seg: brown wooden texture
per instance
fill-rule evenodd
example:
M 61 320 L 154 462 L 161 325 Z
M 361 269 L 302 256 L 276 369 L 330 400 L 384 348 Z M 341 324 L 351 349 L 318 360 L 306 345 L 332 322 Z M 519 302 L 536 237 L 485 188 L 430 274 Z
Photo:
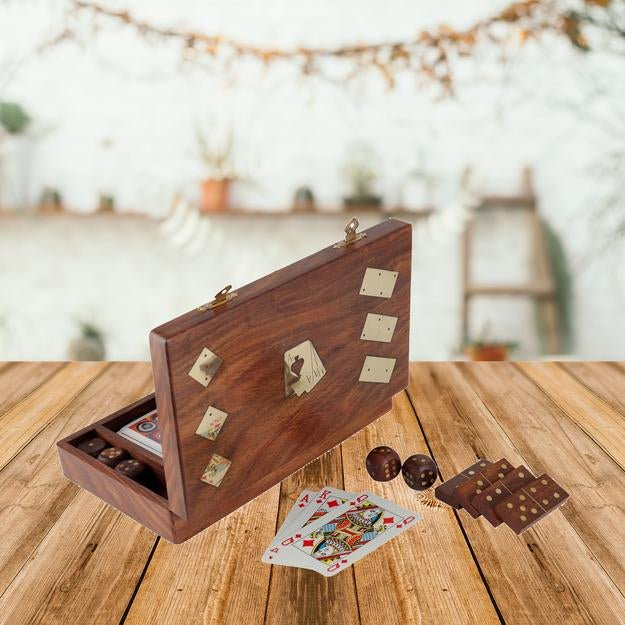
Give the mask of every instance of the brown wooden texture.
M 260 494 L 377 418 L 384 410 L 392 396 L 407 386 L 411 253 L 411 226 L 391 219 L 365 231 L 367 237 L 340 249 L 332 246 L 236 291 L 239 296 L 215 310 L 192 311 L 152 331 L 151 348 L 170 508 L 200 530 Z M 309 394 L 285 397 L 284 352 L 307 340 L 311 340 L 327 372 Z M 398 272 L 392 298 L 361 296 L 360 289 L 367 267 Z M 391 343 L 359 340 L 367 313 L 387 314 L 399 318 Z M 358 382 L 366 354 L 397 359 L 389 384 Z M 224 361 L 206 389 L 188 374 L 194 363 L 206 346 Z M 198 436 L 195 432 L 207 408 L 212 405 L 229 415 L 215 442 Z M 213 452 L 232 461 L 222 484 L 217 488 L 200 480 Z
M 415 420 L 415 415 L 406 395 L 402 393 L 393 401 L 393 410 L 369 426 L 359 435 L 351 438 L 342 445 L 346 489 L 353 491 L 370 490 L 381 496 L 417 512 L 423 517 L 421 522 L 390 543 L 354 566 L 362 625 L 394 624 L 401 625 L 419 625 L 423 623 L 478 623 L 482 625 L 497 625 L 499 621 L 495 608 L 481 579 L 479 570 L 474 561 L 453 511 L 435 500 L 430 491 L 419 494 L 407 487 L 401 476 L 387 483 L 372 482 L 364 467 L 364 459 L 371 448 L 383 443 L 395 449 L 403 460 L 414 453 L 430 454 L 427 444 Z
M 325 578 L 310 570 L 300 569 L 294 571 L 289 567 L 273 566 L 265 620 L 266 625 L 289 625 L 293 623 L 321 623 L 326 622 L 338 625 L 353 625 L 360 623 L 357 595 L 353 572 L 331 579 Z M 293 501 L 303 489 L 319 490 L 328 484 L 340 489 L 344 489 L 342 457 L 341 449 L 337 447 L 282 482 L 280 504 L 277 527 L 280 527 Z
M 113 409 L 126 402 L 135 394 L 140 394 L 148 390 L 151 384 L 151 377 L 144 363 L 121 363 L 112 368 L 102 367 L 100 375 L 82 392 L 63 407 L 56 417 L 23 448 L 19 455 L 0 472 L 0 527 L 5 528 L 0 543 L 0 594 L 25 562 L 49 528 L 74 498 L 78 489 L 61 475 L 57 462 L 55 441 L 64 434 L 82 425 L 103 410 Z M 42 383 L 41 392 L 46 391 L 51 397 L 58 393 L 58 386 L 49 382 Z M 5 378 L 0 371 L 0 383 L 13 382 L 12 376 Z
M 413 366 L 409 394 L 443 476 L 458 472 L 475 457 L 506 457 L 517 464 L 525 464 L 536 474 L 548 472 L 572 494 L 568 506 L 575 501 L 580 484 L 569 486 L 569 481 L 578 477 L 567 465 L 580 460 L 578 451 L 567 460 L 560 448 L 570 442 L 562 432 L 550 440 L 543 428 L 533 426 L 526 416 L 527 393 L 515 393 L 520 382 L 515 376 L 516 369 L 508 363 L 496 368 L 489 364 L 455 365 L 442 364 Z M 593 614 L 593 623 L 617 623 L 625 614 L 625 600 L 619 589 L 599 562 L 589 554 L 588 546 L 563 514 L 554 513 L 520 537 L 501 528 L 493 530 L 484 518 L 474 520 L 460 511 L 459 516 L 505 621 L 532 625 L 538 622 L 588 623 L 587 614 Z M 483 377 L 484 393 L 497 384 L 487 407 L 473 388 L 473 381 L 479 374 Z M 494 416 L 490 405 L 494 397 L 505 401 L 505 416 Z M 625 533 L 620 528 L 620 546 L 615 553 L 624 555 Z M 527 580 L 519 602 L 518 585 L 519 579 Z M 559 466 L 546 468 L 555 454 Z M 606 598 L 598 606 L 597 597 L 602 594 Z M 602 450 L 595 444 L 594 456 Z M 540 455 L 532 450 L 540 445 Z M 624 488 L 621 476 L 619 492 Z M 583 498 L 578 506 L 587 506 Z M 471 383 L 462 375 L 464 371 Z
M 114 366 L 99 364 L 97 377 L 81 391 L 83 377 L 75 376 L 72 394 L 56 378 L 48 378 L 38 390 L 43 406 L 52 405 L 61 408 L 47 424 L 0 473 L 0 522 L 3 528 L 0 544 L 0 623 L 44 623 L 91 622 L 92 614 L 100 614 L 113 622 L 120 618 L 149 553 L 153 539 L 150 533 L 68 482 L 59 471 L 55 440 L 91 420 L 103 410 L 113 410 L 148 391 L 152 383 L 149 368 L 143 363 L 120 363 Z M 11 390 L 5 386 L 15 380 L 0 373 L 0 393 Z M 93 368 L 79 365 L 74 370 L 90 374 Z M 107 589 L 104 593 L 92 592 L 100 583 Z M 26 410 L 30 410 L 29 402 L 24 402 Z
M 555 363 L 519 363 L 519 367 L 559 406 L 617 462 L 625 470 L 625 419 L 604 400 L 585 387 L 580 388 L 580 384 Z
M 4 466 L 39 432 L 52 420 L 56 417 L 59 411 L 85 388 L 106 365 L 102 363 L 70 363 L 60 369 L 48 379 L 46 384 L 34 390 L 11 408 L 5 412 L 0 420 L 0 440 L 2 444 L 0 448 L 0 467 Z
M 619 363 L 609 362 L 602 363 L 598 362 L 583 362 L 567 363 L 558 363 L 563 368 L 580 383 L 613 408 L 616 412 L 625 415 L 625 370 L 619 367 Z
M 218 625 L 259 624 L 263 622 L 271 569 L 259 561 L 262 553 L 275 534 L 275 512 L 277 505 L 279 486 L 272 489 L 213 526 L 210 531 L 194 537 L 183 545 L 172 545 L 160 539 L 138 593 L 125 621 L 126 625 L 145 625 L 167 623 Z
M 527 465 L 536 474 L 547 472 L 570 493 L 571 497 L 561 512 L 621 590 L 625 592 L 625 509 L 613 503 L 620 500 L 625 489 L 625 473 L 601 448 L 595 441 L 584 433 L 571 418 L 514 366 L 506 363 L 497 368 L 485 363 L 479 367 L 464 368 L 465 378 L 477 393 L 512 443 L 527 460 Z
M 54 440 L 93 421 L 101 409 L 111 412 L 148 392 L 151 382 L 149 364 L 120 363 L 89 370 L 86 378 L 74 367 L 74 393 L 63 378 L 47 377 L 0 414 L 26 427 L 18 449 L 11 437 L 12 459 L 0 469 L 0 625 L 44 624 L 111 625 L 139 624 L 195 625 L 241 623 L 254 625 L 344 623 L 386 625 L 400 623 L 514 625 L 625 623 L 625 520 L 620 502 L 625 501 L 625 472 L 577 422 L 579 407 L 587 404 L 589 390 L 608 407 L 602 416 L 625 419 L 608 392 L 604 397 L 598 381 L 620 372 L 618 364 L 558 364 L 577 385 L 561 387 L 574 411 L 570 415 L 555 390 L 547 395 L 532 379 L 545 373 L 541 365 L 423 363 L 412 365 L 411 403 L 403 392 L 393 401 L 393 410 L 341 445 L 183 545 L 171 545 L 84 491 L 65 481 L 54 458 Z M 453 510 L 407 488 L 400 477 L 384 485 L 370 480 L 363 464 L 368 449 L 388 443 L 404 458 L 413 453 L 434 454 L 444 478 L 470 464 L 479 455 L 525 463 L 533 472 L 548 472 L 572 495 L 568 503 L 521 536 Z M 415 527 L 329 581 L 309 571 L 261 564 L 260 557 L 300 490 L 328 485 L 355 491 L 366 488 L 420 513 L 424 517 Z M 0 398 L 15 392 L 15 370 L 34 371 L 36 367 L 0 366 Z M 47 414 L 41 427 L 32 422 L 40 418 L 29 399 L 35 392 Z M 592 412 L 605 410 L 592 400 Z M 0 440 L 0 455 L 8 453 Z
M 7 363 L 0 369 L 0 373 L 5 381 L 6 387 L 6 391 L 0 398 L 0 414 L 5 414 L 8 409 L 23 399 L 42 384 L 45 380 L 53 375 L 66 364 L 60 362 L 48 363 L 46 362 L 22 362 L 18 363 Z

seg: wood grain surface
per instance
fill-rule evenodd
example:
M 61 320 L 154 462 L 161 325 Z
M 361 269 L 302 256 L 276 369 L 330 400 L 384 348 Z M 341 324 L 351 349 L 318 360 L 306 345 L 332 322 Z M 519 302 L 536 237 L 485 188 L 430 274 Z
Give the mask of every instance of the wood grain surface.
M 412 234 L 410 225 L 392 218 L 364 231 L 367 237 L 343 248 L 329 247 L 237 290 L 238 296 L 217 309 L 189 312 L 151 331 L 150 342 L 170 509 L 199 530 L 247 502 L 370 423 L 386 410 L 393 395 L 407 387 Z M 285 397 L 284 353 L 309 339 L 327 371 L 310 393 Z M 367 267 L 398 273 L 391 297 L 374 297 L 359 294 Z M 360 340 L 367 313 L 388 315 L 398 318 L 391 342 Z M 388 384 L 358 381 L 366 355 L 393 358 L 396 362 Z M 224 361 L 206 388 L 188 374 L 205 347 Z M 209 405 L 226 412 L 228 417 L 215 441 L 197 436 L 196 430 Z M 213 452 L 232 462 L 219 487 L 210 486 L 200 479 Z
M 622 434 L 625 368 L 616 363 L 412 363 L 410 388 L 394 398 L 392 410 L 348 440 L 181 546 L 170 544 L 63 478 L 56 457 L 55 440 L 150 392 L 151 374 L 149 363 L 84 364 L 0 363 L 0 430 L 0 527 L 0 625 L 113 625 L 330 624 L 381 625 L 450 624 L 470 625 L 625 624 L 625 473 L 618 457 L 625 444 Z M 480 457 L 507 457 L 537 472 L 549 472 L 571 495 L 568 504 L 521 536 L 437 503 L 430 495 L 411 492 L 400 477 L 384 485 L 370 481 L 363 462 L 368 449 L 383 443 L 394 447 L 403 459 L 414 452 L 434 456 L 444 479 Z M 423 519 L 415 527 L 334 578 L 327 579 L 310 571 L 262 564 L 260 558 L 300 491 L 326 485 L 357 491 L 367 489 L 422 514 Z

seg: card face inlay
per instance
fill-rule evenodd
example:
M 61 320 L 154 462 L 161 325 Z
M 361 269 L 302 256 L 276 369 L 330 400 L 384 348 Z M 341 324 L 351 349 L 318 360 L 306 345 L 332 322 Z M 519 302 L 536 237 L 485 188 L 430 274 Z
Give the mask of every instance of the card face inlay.
M 360 295 L 388 298 L 392 296 L 397 278 L 399 274 L 394 271 L 368 267 L 365 272 L 360 291 Z
M 295 394 L 299 397 L 304 393 L 308 393 L 316 386 L 326 373 L 326 370 L 313 344 L 309 339 L 284 352 L 285 397 Z
M 365 322 L 361 335 L 361 340 L 373 341 L 386 343 L 391 342 L 398 319 L 397 317 L 368 313 Z
M 218 487 L 224 478 L 231 464 L 229 460 L 215 453 L 211 457 L 208 464 L 203 473 L 200 479 L 204 482 L 213 486 Z
M 217 437 L 228 415 L 229 414 L 213 406 L 209 406 L 204 415 L 196 431 L 196 434 L 203 437 L 214 441 Z
M 198 357 L 189 373 L 190 376 L 205 387 L 210 383 L 222 363 L 222 359 L 209 349 L 205 347 Z
M 390 380 L 396 363 L 396 359 L 390 358 L 371 356 L 366 356 L 359 378 L 359 382 L 365 382 L 382 383 L 387 384 Z

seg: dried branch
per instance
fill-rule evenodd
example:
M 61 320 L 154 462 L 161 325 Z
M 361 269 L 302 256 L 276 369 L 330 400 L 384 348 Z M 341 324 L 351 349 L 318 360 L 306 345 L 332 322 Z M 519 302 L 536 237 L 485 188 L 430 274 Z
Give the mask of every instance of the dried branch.
M 576 45 L 583 43 L 582 35 L 575 32 L 576 24 L 570 14 L 560 10 L 558 0 L 521 0 L 514 2 L 498 13 L 478 22 L 466 30 L 458 31 L 444 25 L 432 31 L 423 31 L 411 40 L 352 44 L 332 48 L 302 47 L 288 49 L 255 46 L 221 35 L 212 35 L 193 30 L 158 26 L 138 18 L 126 10 L 117 10 L 83 0 L 69 0 L 68 20 L 60 39 L 76 38 L 82 14 L 91 14 L 97 22 L 114 22 L 133 29 L 141 36 L 166 41 L 180 41 L 183 59 L 193 62 L 203 55 L 225 65 L 234 58 L 253 58 L 266 65 L 284 61 L 293 62 L 304 75 L 325 73 L 324 61 L 337 58 L 348 66 L 345 73 L 346 79 L 364 70 L 375 70 L 385 81 L 390 89 L 395 85 L 397 73 L 404 71 L 413 71 L 427 80 L 438 84 L 448 93 L 453 85 L 453 63 L 460 57 L 470 56 L 480 42 L 485 41 L 508 45 L 512 41 L 521 46 L 529 37 L 535 37 L 544 32 L 558 32 L 578 41 Z

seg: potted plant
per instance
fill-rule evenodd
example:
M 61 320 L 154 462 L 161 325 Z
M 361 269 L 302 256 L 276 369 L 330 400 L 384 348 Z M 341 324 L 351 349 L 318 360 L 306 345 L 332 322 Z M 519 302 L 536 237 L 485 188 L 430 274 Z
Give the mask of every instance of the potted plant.
M 62 197 L 60 191 L 52 187 L 44 187 L 39 200 L 39 209 L 41 212 L 48 213 L 58 212 L 62 210 Z
M 508 359 L 509 352 L 517 348 L 519 343 L 511 341 L 506 341 L 492 340 L 489 338 L 490 334 L 490 324 L 486 323 L 483 328 L 479 338 L 475 340 L 466 339 L 463 346 L 465 355 L 472 361 L 504 361 Z
M 0 102 L 0 204 L 12 204 L 19 205 L 25 202 L 25 193 L 26 183 L 25 174 L 29 169 L 24 162 L 28 157 L 28 143 L 25 139 L 25 132 L 31 121 L 30 117 L 19 104 L 12 102 Z
M 307 186 L 301 186 L 296 189 L 293 201 L 293 210 L 297 212 L 306 212 L 315 210 L 315 197 L 313 191 Z
M 71 360 L 82 361 L 102 361 L 105 357 L 105 349 L 103 333 L 93 324 L 83 321 L 79 322 L 80 330 L 80 336 L 70 341 L 68 348 L 68 355 Z
M 201 182 L 200 212 L 211 213 L 224 211 L 229 208 L 229 199 L 231 183 L 236 177 L 233 162 L 233 133 L 229 130 L 222 141 L 215 137 L 211 137 L 198 126 L 196 130 L 196 138 L 200 157 L 207 171 L 207 175 Z
M 31 118 L 19 104 L 11 102 L 0 102 L 0 124 L 5 132 L 11 135 L 16 135 L 20 134 L 24 131 L 31 121 Z
M 101 193 L 99 196 L 98 208 L 98 212 L 103 212 L 107 213 L 114 212 L 115 208 L 115 202 L 113 194 Z
M 513 350 L 519 345 L 515 342 L 497 341 L 484 341 L 479 340 L 475 341 L 469 341 L 464 344 L 464 354 L 472 361 L 503 361 L 508 360 L 509 351 Z
M 378 169 L 377 158 L 374 152 L 366 146 L 358 146 L 352 149 L 351 153 L 344 167 L 344 173 L 350 184 L 351 188 L 350 194 L 343 199 L 344 206 L 349 208 L 356 207 L 379 207 L 382 202 L 382 198 L 374 192 L 374 184 L 378 177 Z

